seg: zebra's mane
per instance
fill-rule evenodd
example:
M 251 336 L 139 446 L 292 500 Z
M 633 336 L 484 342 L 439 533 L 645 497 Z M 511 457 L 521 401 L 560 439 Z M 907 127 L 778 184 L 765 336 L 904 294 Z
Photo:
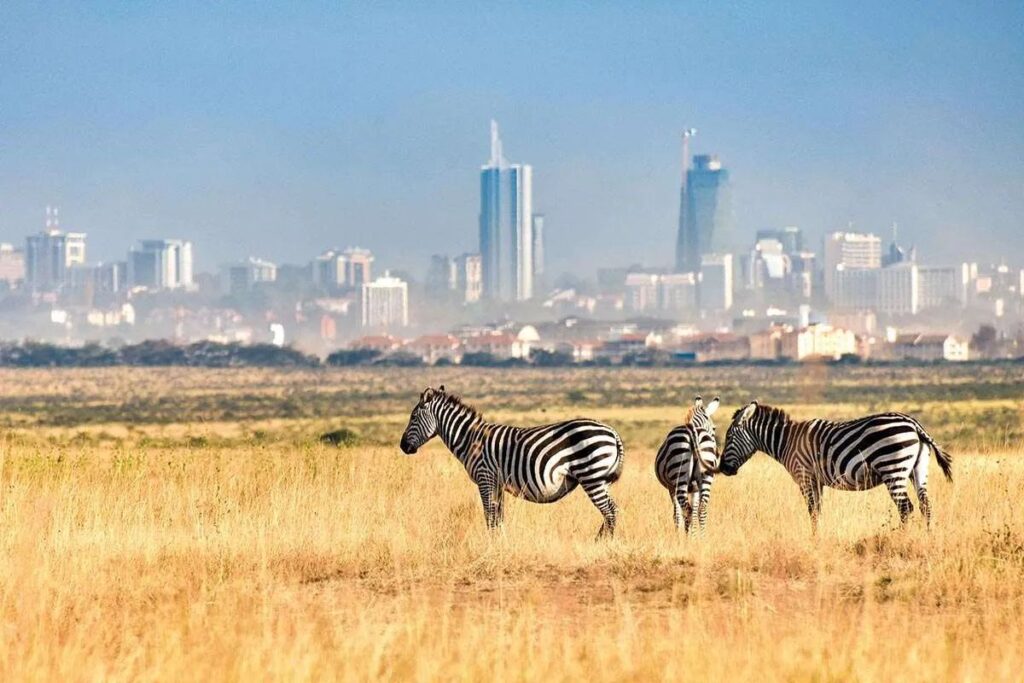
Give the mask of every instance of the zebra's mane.
M 757 404 L 754 413 L 753 417 L 767 418 L 772 421 L 785 423 L 792 421 L 786 410 L 772 406 L 761 404 Z M 742 413 L 747 406 L 743 406 L 736 410 L 733 417 L 734 422 Z
M 441 400 L 444 405 L 453 406 L 464 412 L 468 412 L 473 418 L 480 419 L 484 419 L 479 410 L 465 402 L 460 395 L 445 392 L 441 396 Z
M 685 411 L 683 417 L 683 424 L 692 424 L 694 416 L 696 411 L 694 407 L 690 405 Z

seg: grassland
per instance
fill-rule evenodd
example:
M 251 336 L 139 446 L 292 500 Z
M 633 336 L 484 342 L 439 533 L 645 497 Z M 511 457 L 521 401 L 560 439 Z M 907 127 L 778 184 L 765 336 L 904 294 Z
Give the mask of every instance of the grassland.
M 1024 367 L 974 366 L 967 368 L 699 368 L 680 370 L 408 370 L 298 371 L 132 370 L 0 371 L 0 680 L 365 680 L 369 679 L 646 680 L 656 678 L 880 680 L 909 675 L 924 680 L 1019 680 L 1024 667 L 1024 511 L 1019 504 L 1024 488 Z M 886 493 L 827 493 L 819 538 L 811 538 L 800 497 L 780 467 L 759 455 L 737 477 L 716 482 L 707 537 L 686 539 L 674 533 L 668 497 L 651 476 L 653 451 L 693 394 L 722 394 L 726 413 L 750 396 L 784 405 L 799 415 L 844 416 L 893 407 L 912 412 L 956 455 L 956 484 L 932 477 L 935 529 L 926 534 L 919 518 L 901 531 Z M 487 534 L 476 493 L 458 463 L 435 444 L 409 459 L 394 446 L 420 388 L 441 382 L 461 392 L 493 418 L 529 424 L 580 414 L 596 416 L 619 428 L 627 445 L 627 469 L 613 490 L 623 512 L 618 535 L 609 542 L 593 542 L 599 516 L 580 494 L 550 507 L 510 501 L 505 529 Z M 359 436 L 356 444 L 337 449 L 317 443 L 318 433 L 344 426 Z

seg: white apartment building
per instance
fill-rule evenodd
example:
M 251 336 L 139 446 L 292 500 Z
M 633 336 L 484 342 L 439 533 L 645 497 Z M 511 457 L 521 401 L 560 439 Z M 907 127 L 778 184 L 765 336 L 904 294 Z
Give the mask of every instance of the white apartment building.
M 387 273 L 373 281 L 362 285 L 362 324 L 364 328 L 383 329 L 388 329 L 408 326 L 408 286 L 406 282 Z

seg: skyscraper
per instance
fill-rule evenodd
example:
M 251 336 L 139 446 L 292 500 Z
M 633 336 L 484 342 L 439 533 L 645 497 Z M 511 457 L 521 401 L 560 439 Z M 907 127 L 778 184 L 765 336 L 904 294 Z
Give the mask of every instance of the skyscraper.
M 728 173 L 716 156 L 704 155 L 694 155 L 692 168 L 685 171 L 685 181 L 681 194 L 681 214 L 676 256 L 676 270 L 680 272 L 696 272 L 700 270 L 702 256 L 714 253 L 720 254 L 733 253 L 736 249 L 730 178 Z
M 68 268 L 85 263 L 85 243 L 86 235 L 82 233 L 66 233 L 52 226 L 40 233 L 27 237 L 24 259 L 25 281 L 30 288 L 35 291 L 56 290 L 67 282 Z
M 193 272 L 193 254 L 191 241 L 177 239 L 157 239 L 153 240 L 141 240 L 138 248 L 134 248 L 130 251 L 128 261 L 128 278 L 132 287 L 143 287 L 151 289 L 192 289 L 194 285 Z
M 826 295 L 833 300 L 837 297 L 838 292 L 836 272 L 839 267 L 847 271 L 861 269 L 876 269 L 882 267 L 882 257 L 881 240 L 877 235 L 848 232 L 834 232 L 826 237 L 824 247 L 824 283 Z
M 362 327 L 384 330 L 408 326 L 408 287 L 406 282 L 385 272 L 384 276 L 362 285 Z
M 482 262 L 483 294 L 488 299 L 501 301 L 526 300 L 533 296 L 533 281 L 534 271 L 532 217 L 532 168 L 525 164 L 509 164 L 503 155 L 497 122 L 491 121 L 491 159 L 481 170 L 481 187 L 479 238 Z
M 534 288 L 542 287 L 542 283 L 544 279 L 545 267 L 545 257 L 544 228 L 545 218 L 544 214 L 533 214 L 532 220 L 533 262 Z

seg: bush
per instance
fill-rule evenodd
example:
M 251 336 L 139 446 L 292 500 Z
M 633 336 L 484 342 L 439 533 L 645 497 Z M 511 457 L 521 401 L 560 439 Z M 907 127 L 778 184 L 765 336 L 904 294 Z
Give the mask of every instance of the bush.
M 352 430 L 345 428 L 340 428 L 323 434 L 319 437 L 319 441 L 324 444 L 339 446 L 349 446 L 358 443 L 358 435 Z
M 330 366 L 349 366 L 366 365 L 374 362 L 382 355 L 379 350 L 367 348 L 361 348 L 357 349 L 344 349 L 335 351 L 328 356 L 325 363 Z

